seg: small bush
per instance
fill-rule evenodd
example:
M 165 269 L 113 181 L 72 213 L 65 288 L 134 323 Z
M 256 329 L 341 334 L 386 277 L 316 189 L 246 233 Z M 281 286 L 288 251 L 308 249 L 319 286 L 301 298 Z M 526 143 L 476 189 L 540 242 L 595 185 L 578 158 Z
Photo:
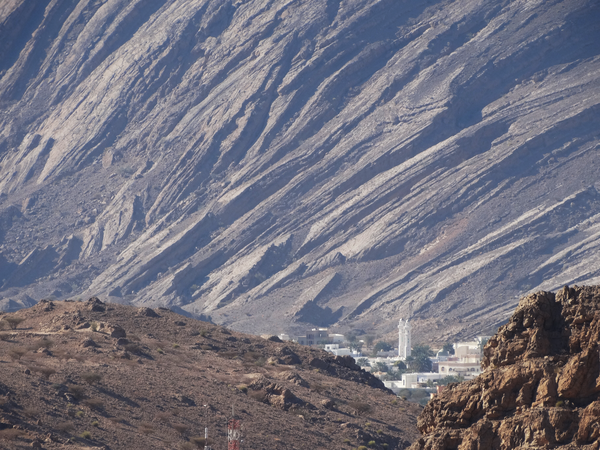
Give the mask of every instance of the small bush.
M 92 398 L 94 399 L 88 399 L 84 401 L 84 404 L 90 408 L 90 409 L 97 410 L 102 410 L 104 407 L 104 403 L 101 399 L 97 398 Z
M 76 385 L 72 385 L 68 386 L 68 388 L 69 393 L 77 400 L 81 400 L 84 396 L 84 389 L 82 386 Z
M 128 343 L 130 344 L 126 344 L 124 347 L 126 351 L 133 354 L 139 355 L 143 354 L 142 349 L 138 344 L 134 343 Z
M 28 417 L 32 418 L 39 415 L 40 413 L 40 409 L 35 407 L 26 407 L 23 411 L 24 415 Z
M 76 412 L 75 415 L 77 418 L 81 418 L 86 414 L 82 411 L 80 410 Z
M 372 409 L 370 404 L 356 401 L 353 401 L 348 403 L 349 406 L 355 410 L 357 414 L 364 414 L 370 412 Z
M 362 445 L 358 447 L 357 450 L 368 450 L 366 446 L 362 446 Z
M 188 431 L 189 427 L 188 426 L 183 424 L 178 423 L 176 424 L 172 424 L 172 428 L 176 430 L 179 433 L 183 435 L 184 434 Z
M 385 450 L 386 449 L 389 447 L 387 443 L 383 443 L 382 446 Z
M 74 426 L 72 423 L 68 422 L 62 422 L 64 423 L 60 423 L 55 427 L 60 431 L 65 433 L 69 433 L 73 431 L 74 427 Z
M 27 353 L 27 350 L 23 348 L 16 348 L 9 351 L 9 357 L 14 361 L 18 360 L 24 355 Z
M 102 378 L 102 375 L 97 373 L 89 372 L 81 375 L 81 377 L 87 384 L 92 385 L 99 382 Z
M 201 337 L 205 337 L 207 336 L 207 332 L 206 330 L 202 330 L 200 333 Z
M 93 332 L 97 332 L 98 330 L 98 323 L 94 321 L 90 323 L 90 327 Z
M 239 384 L 241 385 L 236 386 L 238 390 L 244 393 L 246 393 L 248 392 L 248 388 L 247 385 L 243 384 Z
M 95 427 L 99 427 L 99 422 L 96 420 L 92 422 L 91 425 Z
M 343 443 L 348 445 L 352 442 L 350 440 L 346 438 L 347 439 L 344 439 Z
M 211 439 L 208 439 L 208 441 L 203 437 L 196 436 L 198 437 L 194 437 L 190 438 L 190 442 L 194 444 L 199 449 L 204 449 L 206 445 L 207 446 L 212 445 L 212 443 Z
M 375 447 L 376 446 L 376 442 L 373 440 L 372 440 L 368 442 L 367 446 L 371 448 Z
M 8 428 L 10 429 L 5 429 L 0 431 L 0 440 L 4 440 L 11 441 L 15 440 L 24 433 L 22 430 L 15 429 L 13 428 Z
M 366 422 L 365 424 L 365 428 L 369 428 L 371 425 L 371 423 L 370 422 Z
M 556 402 L 555 406 L 558 407 L 563 407 L 564 405 L 564 401 L 562 400 L 560 400 Z
M 180 347 L 179 344 L 175 343 L 173 343 L 172 346 L 172 348 L 176 349 Z
M 85 431 L 79 436 L 84 439 L 91 440 L 92 436 L 90 432 L 89 431 Z
M 377 434 L 381 435 L 382 433 L 383 435 L 383 430 L 382 429 L 378 429 L 377 432 Z
M 11 337 L 11 334 L 9 333 L 0 333 L 0 341 L 9 341 Z
M 160 348 L 158 348 L 156 349 L 157 353 L 162 354 L 166 353 Z
M 54 341 L 50 339 L 44 338 L 35 342 L 33 345 L 33 349 L 36 350 L 40 348 L 44 348 L 49 349 L 53 347 L 54 343 Z
M 142 423 L 139 427 L 138 429 L 142 434 L 147 435 L 153 434 L 155 431 L 155 429 L 153 425 L 148 423 Z
M 35 366 L 37 367 L 32 367 L 31 370 L 37 372 L 47 380 L 48 380 L 50 376 L 56 373 L 56 370 L 52 368 L 45 366 Z
M 168 424 L 169 423 L 171 418 L 171 414 L 167 413 L 160 413 L 155 416 L 155 420 L 159 422 L 167 423 Z

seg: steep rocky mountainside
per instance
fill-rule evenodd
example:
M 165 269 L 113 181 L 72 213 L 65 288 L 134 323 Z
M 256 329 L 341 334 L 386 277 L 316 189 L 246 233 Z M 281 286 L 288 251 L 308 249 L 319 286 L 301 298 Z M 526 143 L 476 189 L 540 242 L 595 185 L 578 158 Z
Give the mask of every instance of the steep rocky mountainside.
M 30 305 L 40 298 L 101 295 L 115 302 L 182 308 L 189 313 L 210 315 L 215 322 L 253 333 L 282 331 L 300 324 L 371 328 L 380 333 L 393 330 L 398 318 L 413 314 L 416 332 L 426 329 L 441 339 L 483 332 L 508 318 L 522 292 L 557 289 L 566 283 L 595 283 L 600 275 L 598 167 L 600 90 L 600 5 L 594 0 L 505 1 L 449 0 L 9 0 L 0 4 L 0 306 L 7 311 Z
M 426 406 L 418 421 L 418 428 L 425 436 L 413 444 L 412 450 L 436 449 L 486 450 L 528 448 L 545 449 L 597 449 L 600 444 L 600 363 L 598 343 L 600 339 L 600 286 L 565 288 L 556 294 L 542 291 L 523 298 L 511 319 L 485 346 L 483 365 L 487 370 L 473 381 L 451 385 Z
M 204 447 L 204 429 L 207 425 L 214 450 L 226 448 L 227 421 L 232 411 L 242 422 L 244 449 L 351 449 L 374 441 L 378 448 L 400 449 L 408 447 L 418 436 L 416 419 L 423 407 L 398 398 L 373 376 L 363 371 L 348 357 L 335 357 L 323 351 L 289 343 L 231 332 L 224 328 L 185 317 L 166 309 L 137 308 L 90 299 L 86 302 L 40 302 L 36 306 L 0 316 L 0 324 L 16 327 L 0 334 L 0 448 L 13 450 L 21 448 L 69 449 L 188 450 Z

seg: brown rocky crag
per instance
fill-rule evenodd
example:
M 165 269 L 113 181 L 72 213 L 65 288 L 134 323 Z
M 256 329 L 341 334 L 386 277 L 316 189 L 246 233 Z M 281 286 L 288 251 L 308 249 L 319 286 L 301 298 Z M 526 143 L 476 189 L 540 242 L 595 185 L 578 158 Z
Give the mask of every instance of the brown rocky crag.
M 485 370 L 476 380 L 450 386 L 428 404 L 418 419 L 418 428 L 424 436 L 412 445 L 411 450 L 455 449 L 467 450 L 533 448 L 584 449 L 597 449 L 600 442 L 600 388 L 598 343 L 600 339 L 600 286 L 564 288 L 559 293 L 540 292 L 524 297 L 511 318 L 486 345 L 482 364 Z

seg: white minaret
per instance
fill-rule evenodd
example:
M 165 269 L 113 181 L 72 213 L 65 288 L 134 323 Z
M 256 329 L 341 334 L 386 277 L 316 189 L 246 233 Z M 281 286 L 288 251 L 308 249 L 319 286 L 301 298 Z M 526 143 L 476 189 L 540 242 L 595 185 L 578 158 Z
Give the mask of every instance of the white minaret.
M 411 327 L 410 323 L 408 319 L 405 321 L 401 318 L 398 325 L 399 331 L 399 339 L 398 356 L 404 360 L 411 355 Z

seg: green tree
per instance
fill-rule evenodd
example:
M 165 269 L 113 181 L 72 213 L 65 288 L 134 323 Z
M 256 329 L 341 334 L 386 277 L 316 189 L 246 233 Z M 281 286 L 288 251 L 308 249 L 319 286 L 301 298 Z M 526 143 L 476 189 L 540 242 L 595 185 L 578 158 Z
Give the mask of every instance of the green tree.
M 366 346 L 371 348 L 374 342 L 375 337 L 371 335 L 366 335 L 363 340 L 364 340 Z
M 450 383 L 459 383 L 463 381 L 464 381 L 464 377 L 460 376 L 462 375 L 454 376 L 449 375 L 445 377 L 439 380 L 438 380 L 437 384 L 440 385 L 446 385 Z
M 403 361 L 399 360 L 393 364 L 397 369 L 399 371 L 405 371 L 407 368 L 406 364 Z
M 487 343 L 489 339 L 488 338 L 484 338 L 480 341 L 479 346 L 480 352 L 483 356 L 483 351 L 485 346 Z
M 446 352 L 450 355 L 454 355 L 455 353 L 454 347 L 452 343 L 445 343 L 442 350 Z
M 383 341 L 378 341 L 373 348 L 373 353 L 374 357 L 379 351 L 387 351 L 385 352 L 392 350 L 393 347 L 388 343 Z
M 382 362 L 376 362 L 373 366 L 373 371 L 376 372 L 389 372 L 389 368 L 388 368 L 387 364 L 386 364 Z
M 431 356 L 435 356 L 433 352 L 428 345 L 421 344 L 417 344 L 412 348 L 411 352 L 411 356 L 407 357 L 406 361 L 408 364 L 409 369 L 413 372 L 430 372 L 432 369 L 432 363 L 430 359 Z
M 359 358 L 356 360 L 356 364 L 361 367 L 370 367 L 370 364 L 367 358 Z

